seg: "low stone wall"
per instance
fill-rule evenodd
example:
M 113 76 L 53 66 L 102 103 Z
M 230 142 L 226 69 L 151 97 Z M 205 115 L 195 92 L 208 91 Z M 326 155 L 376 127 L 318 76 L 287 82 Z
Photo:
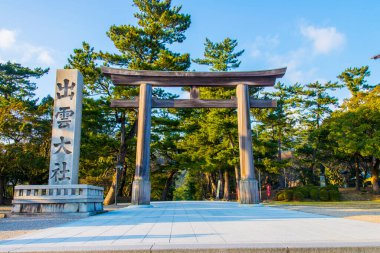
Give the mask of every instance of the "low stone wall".
M 20 214 L 23 213 L 85 213 L 92 214 L 100 212 L 103 212 L 103 194 L 104 188 L 90 185 L 77 184 L 75 185 L 20 185 L 15 187 L 14 199 L 12 202 L 13 206 L 12 213 Z

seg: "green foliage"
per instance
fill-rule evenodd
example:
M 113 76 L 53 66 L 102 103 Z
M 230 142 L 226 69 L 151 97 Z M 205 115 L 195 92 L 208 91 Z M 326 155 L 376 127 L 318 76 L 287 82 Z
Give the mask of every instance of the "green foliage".
M 0 150 L 1 154 L 0 161 L 0 205 L 3 201 L 3 183 L 14 185 L 25 182 L 32 184 L 39 184 L 46 183 L 48 175 L 48 159 L 50 152 L 52 97 L 44 98 L 39 104 L 37 99 L 33 99 L 36 84 L 29 79 L 34 78 L 38 78 L 48 72 L 48 69 L 37 68 L 33 69 L 28 68 L 16 63 L 8 62 L 4 64 L 0 63 Z
M 377 127 L 380 126 L 380 86 L 377 86 L 374 90 L 368 93 L 361 93 L 351 99 L 344 104 L 345 109 L 335 111 L 332 116 L 327 122 L 326 126 L 330 132 L 329 138 L 337 142 L 338 146 L 336 147 L 337 151 L 343 152 L 347 154 L 353 154 L 358 153 L 364 156 L 371 156 L 380 157 L 380 134 Z
M 304 196 L 302 192 L 298 190 L 295 190 L 293 194 L 293 200 L 296 201 L 302 201 L 304 200 Z
M 201 182 L 197 177 L 196 173 L 190 172 L 191 173 L 186 173 L 184 178 L 182 184 L 174 190 L 173 196 L 173 200 L 202 200 L 202 195 L 200 191 L 199 193 L 199 189 L 202 189 Z
M 329 193 L 327 189 L 323 188 L 320 190 L 319 196 L 321 201 L 328 201 L 329 199 Z
M 308 187 L 298 187 L 297 190 L 302 193 L 303 197 L 306 198 L 310 198 L 310 190 L 312 190 Z
M 186 39 L 184 34 L 190 25 L 190 15 L 180 13 L 182 7 L 171 7 L 171 0 L 162 1 L 140 0 L 134 0 L 134 5 L 140 10 L 134 15 L 137 20 L 137 26 L 127 25 L 111 26 L 107 34 L 121 54 L 119 55 L 100 52 L 101 58 L 113 64 L 126 66 L 130 69 L 157 70 L 178 70 L 176 71 L 186 70 L 190 65 L 190 59 L 189 54 L 181 54 L 170 51 L 167 46 L 176 42 L 181 43 Z
M 321 200 L 320 199 L 320 190 L 317 188 L 311 188 L 310 191 L 310 198 L 315 201 Z
M 238 44 L 237 41 L 229 38 L 224 39 L 221 43 L 215 43 L 210 40 L 206 37 L 204 56 L 203 60 L 199 58 L 192 61 L 198 64 L 210 66 L 210 71 L 227 71 L 231 69 L 234 69 L 239 67 L 242 62 L 237 59 L 245 52 L 242 50 L 237 52 L 233 52 Z
M 290 189 L 280 190 L 276 195 L 276 200 L 281 201 L 303 201 L 306 199 L 310 199 L 316 201 L 340 201 L 340 193 L 337 186 L 333 185 L 329 185 L 323 188 L 316 186 L 311 185 L 307 185 L 303 186 L 295 187 Z
M 284 197 L 285 201 L 289 201 L 293 200 L 293 190 L 289 189 L 288 189 L 284 191 Z
M 328 191 L 329 195 L 329 199 L 332 201 L 340 201 L 341 198 L 340 193 L 338 190 L 330 190 Z
M 276 196 L 276 200 L 278 201 L 282 201 L 285 200 L 285 195 L 283 190 L 282 190 L 278 192 L 277 192 Z
M 370 74 L 368 66 L 364 66 L 359 68 L 356 67 L 352 68 L 348 68 L 338 76 L 338 77 L 350 91 L 353 96 L 357 95 L 357 93 L 361 91 L 375 87 L 368 84 L 365 78 L 370 76 Z
M 12 98 L 25 101 L 34 97 L 34 92 L 37 88 L 35 83 L 30 80 L 32 78 L 39 78 L 45 74 L 50 70 L 46 69 L 39 68 L 31 69 L 27 67 L 24 67 L 17 63 L 12 63 L 9 61 L 5 63 L 0 63 L 0 96 L 8 100 Z

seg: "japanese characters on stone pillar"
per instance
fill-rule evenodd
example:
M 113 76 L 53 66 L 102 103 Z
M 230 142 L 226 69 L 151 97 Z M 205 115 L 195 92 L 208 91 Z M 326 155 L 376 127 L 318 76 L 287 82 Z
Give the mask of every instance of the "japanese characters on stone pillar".
M 57 185 L 78 184 L 78 173 L 80 149 L 81 126 L 82 108 L 83 77 L 78 70 L 68 69 L 57 70 L 57 75 L 55 87 L 54 112 L 53 117 L 51 153 L 49 175 L 49 185 Z

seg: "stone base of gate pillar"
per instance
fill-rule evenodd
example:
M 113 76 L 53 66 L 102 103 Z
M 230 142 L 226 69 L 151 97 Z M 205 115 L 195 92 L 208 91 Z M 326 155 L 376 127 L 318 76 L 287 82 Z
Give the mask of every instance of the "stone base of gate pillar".
M 259 202 L 258 185 L 258 181 L 254 179 L 241 179 L 239 185 L 239 200 L 240 204 L 258 204 Z
M 132 190 L 132 197 L 131 204 L 134 205 L 150 205 L 150 201 L 151 185 L 150 181 L 142 180 L 135 180 L 133 181 Z

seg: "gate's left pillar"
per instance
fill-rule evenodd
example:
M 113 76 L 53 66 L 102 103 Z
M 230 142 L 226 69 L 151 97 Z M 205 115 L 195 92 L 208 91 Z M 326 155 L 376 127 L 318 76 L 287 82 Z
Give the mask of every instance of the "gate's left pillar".
M 136 164 L 135 175 L 132 188 L 132 198 L 131 203 L 134 205 L 149 205 L 150 203 L 151 184 L 150 181 L 150 137 L 151 119 L 152 97 L 152 86 L 149 84 L 141 84 L 140 87 L 139 99 L 138 118 L 137 143 L 136 152 Z

